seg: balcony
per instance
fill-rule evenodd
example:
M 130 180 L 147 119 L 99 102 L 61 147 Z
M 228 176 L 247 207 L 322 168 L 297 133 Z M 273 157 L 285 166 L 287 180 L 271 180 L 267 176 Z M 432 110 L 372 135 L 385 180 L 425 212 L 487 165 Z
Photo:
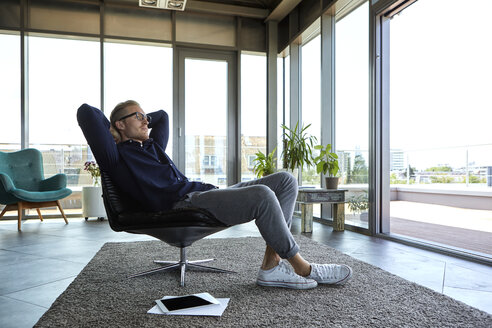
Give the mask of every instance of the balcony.
M 492 257 L 492 188 L 484 186 L 466 186 L 462 184 L 434 184 L 432 185 L 392 185 L 390 189 L 391 194 L 390 211 L 390 229 L 391 233 L 465 250 L 471 251 L 485 257 Z
M 389 210 L 390 234 L 405 238 L 410 238 L 422 242 L 435 244 L 439 246 L 469 253 L 483 257 L 492 258 L 492 188 L 481 185 L 466 186 L 465 184 L 424 184 L 420 185 L 390 185 L 390 206 Z M 355 213 L 346 205 L 346 224 L 367 228 L 367 216 Z M 367 190 L 367 185 L 343 185 L 339 187 L 348 190 L 347 198 Z

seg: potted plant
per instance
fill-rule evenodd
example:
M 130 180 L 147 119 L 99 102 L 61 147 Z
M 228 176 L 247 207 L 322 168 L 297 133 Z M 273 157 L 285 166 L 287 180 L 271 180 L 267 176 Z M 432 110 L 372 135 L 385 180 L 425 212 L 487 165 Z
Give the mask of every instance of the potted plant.
M 258 178 L 266 176 L 275 172 L 275 167 L 276 157 L 274 157 L 275 151 L 276 153 L 276 147 L 274 150 L 267 155 L 263 154 L 260 150 L 256 154 L 255 152 L 256 157 L 254 160 L 255 164 L 253 168 L 253 171 Z
M 326 189 L 338 189 L 338 182 L 339 178 L 336 176 L 339 170 L 338 155 L 331 151 L 331 144 L 327 144 L 326 146 L 318 145 L 313 148 L 320 150 L 320 154 L 313 160 L 316 164 L 316 169 L 318 174 L 322 173 L 325 175 Z
M 84 170 L 89 172 L 92 178 L 93 182 L 93 186 L 100 186 L 100 179 L 101 175 L 100 174 L 100 170 L 97 163 L 94 161 L 86 161 L 84 165 Z
M 362 221 L 367 221 L 368 217 L 368 213 L 367 210 L 369 209 L 368 194 L 364 189 L 363 193 L 359 193 L 352 196 L 348 198 L 348 208 L 355 214 L 360 214 L 360 217 Z
M 309 166 L 313 164 L 312 159 L 312 151 L 313 145 L 317 140 L 315 136 L 308 135 L 306 131 L 310 126 L 311 124 L 299 128 L 299 122 L 297 122 L 294 129 L 291 129 L 284 125 L 280 126 L 284 129 L 283 137 L 284 135 L 282 156 L 283 162 L 283 168 L 298 176 L 293 172 L 297 169 L 302 168 L 306 165 Z

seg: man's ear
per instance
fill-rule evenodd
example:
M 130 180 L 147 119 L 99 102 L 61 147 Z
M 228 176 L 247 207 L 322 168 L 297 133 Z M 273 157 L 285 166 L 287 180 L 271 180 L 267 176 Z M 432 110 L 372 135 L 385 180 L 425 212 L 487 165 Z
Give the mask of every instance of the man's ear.
M 113 124 L 115 125 L 117 129 L 124 129 L 125 126 L 123 122 L 121 121 L 117 121 Z

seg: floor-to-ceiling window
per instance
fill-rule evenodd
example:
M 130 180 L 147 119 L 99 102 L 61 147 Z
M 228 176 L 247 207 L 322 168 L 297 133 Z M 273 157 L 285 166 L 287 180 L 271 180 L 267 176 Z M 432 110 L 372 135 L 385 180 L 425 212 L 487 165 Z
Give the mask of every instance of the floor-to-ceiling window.
M 419 239 L 424 241 L 492 256 L 492 137 L 490 125 L 492 121 L 492 99 L 489 94 L 492 89 L 492 41 L 490 43 L 492 2 L 487 0 L 467 1 L 467 11 L 459 0 L 428 0 L 416 2 L 388 21 L 386 28 L 390 27 L 388 40 L 390 69 L 389 84 L 389 106 L 390 127 L 389 157 L 390 163 L 389 178 L 391 191 L 389 216 L 382 219 L 388 220 L 391 233 Z
M 369 68 L 368 64 L 369 48 L 369 2 L 366 1 L 356 9 L 336 22 L 335 70 L 336 74 L 335 83 L 336 87 L 335 136 L 336 144 L 335 148 L 339 158 L 341 188 L 347 189 L 346 223 L 364 228 L 368 228 L 368 177 L 369 159 L 368 155 L 369 137 Z
M 68 185 L 73 186 L 91 182 L 90 176 L 83 173 L 83 165 L 87 157 L 86 148 L 86 142 L 76 120 L 76 111 L 81 104 L 86 103 L 100 107 L 100 54 L 99 41 L 66 39 L 40 36 L 28 36 L 28 56 L 29 64 L 28 68 L 29 112 L 29 146 L 39 149 L 43 153 L 44 171 L 46 177 L 59 173 L 67 174 Z
M 160 45 L 118 43 L 114 42 L 105 42 L 104 49 L 105 112 L 108 117 L 115 106 L 120 102 L 130 99 L 137 101 L 145 112 L 151 112 L 162 109 L 169 115 L 170 135 L 166 151 L 169 156 L 173 157 L 173 135 L 172 130 L 173 116 L 172 55 L 172 47 Z
M 261 151 L 264 155 L 266 151 L 266 59 L 265 55 L 259 55 L 242 53 L 241 56 L 241 181 L 247 181 L 256 178 L 252 170 L 255 164 L 256 152 Z
M 0 83 L 0 93 L 2 101 L 2 106 L 0 106 L 0 151 L 11 151 L 20 149 L 21 137 L 21 85 L 20 79 L 21 75 L 20 70 L 20 36 L 17 34 L 0 34 L 0 70 L 1 74 Z

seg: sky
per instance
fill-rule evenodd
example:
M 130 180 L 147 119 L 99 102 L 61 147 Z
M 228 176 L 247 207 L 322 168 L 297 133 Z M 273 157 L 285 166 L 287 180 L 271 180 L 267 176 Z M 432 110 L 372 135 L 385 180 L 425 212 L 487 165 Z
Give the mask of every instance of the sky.
M 367 2 L 353 12 L 336 22 L 335 31 L 335 98 L 336 150 L 352 150 L 359 149 L 367 151 L 369 144 L 369 68 L 368 53 L 369 47 L 368 14 L 368 4 Z
M 472 0 L 464 2 L 457 0 L 419 0 L 390 21 L 390 45 L 391 80 L 390 90 L 391 148 L 412 150 L 409 156 L 420 166 L 426 166 L 432 164 L 450 164 L 454 166 L 466 166 L 466 150 L 468 149 L 469 162 L 482 165 L 492 165 L 492 59 L 492 21 L 489 16 L 492 11 L 492 0 Z M 465 146 L 491 144 L 487 147 Z

